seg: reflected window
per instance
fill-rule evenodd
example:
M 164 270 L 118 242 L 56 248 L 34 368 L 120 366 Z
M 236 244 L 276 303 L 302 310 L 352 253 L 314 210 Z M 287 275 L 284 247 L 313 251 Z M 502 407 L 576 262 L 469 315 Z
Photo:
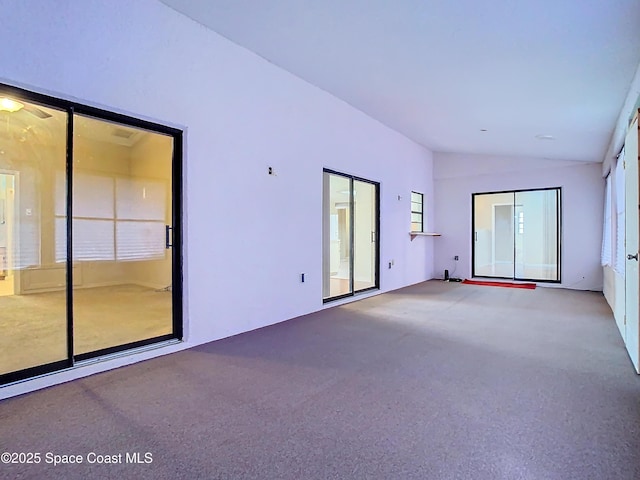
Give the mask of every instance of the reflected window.
M 74 208 L 73 212 L 74 228 L 74 259 L 82 261 L 144 260 L 165 258 L 165 222 L 168 185 L 166 181 L 139 178 L 135 179 L 113 175 L 79 172 L 74 175 Z M 56 185 L 56 262 L 64 262 L 66 258 L 66 240 L 65 203 L 66 185 L 63 173 L 59 173 Z

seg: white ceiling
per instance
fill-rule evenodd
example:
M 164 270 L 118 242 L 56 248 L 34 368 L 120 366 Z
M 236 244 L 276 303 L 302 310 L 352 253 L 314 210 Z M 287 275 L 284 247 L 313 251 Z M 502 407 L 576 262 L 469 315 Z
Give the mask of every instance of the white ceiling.
M 640 61 L 640 0 L 231 0 L 161 0 L 168 5 L 284 69 L 321 88 L 433 151 L 525 156 L 584 161 L 602 161 L 620 111 Z M 552 135 L 556 140 L 537 140 L 536 135 Z

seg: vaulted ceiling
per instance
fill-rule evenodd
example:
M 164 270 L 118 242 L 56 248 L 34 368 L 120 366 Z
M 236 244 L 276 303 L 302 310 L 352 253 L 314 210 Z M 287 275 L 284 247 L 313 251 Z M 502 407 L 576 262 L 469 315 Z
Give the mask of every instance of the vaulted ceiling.
M 169 6 L 297 76 L 330 93 L 433 151 L 523 156 L 584 161 L 602 161 L 620 111 L 640 61 L 640 0 L 321 0 L 161 0 Z

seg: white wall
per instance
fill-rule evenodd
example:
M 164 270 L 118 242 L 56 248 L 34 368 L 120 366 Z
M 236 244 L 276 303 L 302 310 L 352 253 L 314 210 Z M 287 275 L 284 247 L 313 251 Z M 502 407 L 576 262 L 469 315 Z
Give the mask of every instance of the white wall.
M 620 151 L 624 144 L 630 121 L 639 105 L 640 105 L 640 63 L 637 68 L 633 79 L 617 120 L 609 145 L 602 163 L 602 172 L 604 177 L 612 168 L 616 156 Z
M 454 277 L 471 278 L 471 240 L 472 236 L 471 213 L 471 193 L 552 187 L 562 187 L 562 273 L 562 287 L 586 290 L 602 290 L 603 277 L 600 259 L 604 194 L 604 181 L 601 175 L 601 164 L 526 158 L 497 157 L 476 155 L 434 153 L 434 183 L 436 210 L 435 228 L 443 235 L 436 240 L 434 262 L 435 276 L 441 278 L 445 268 L 451 272 L 456 268 Z M 453 256 L 459 254 L 460 260 L 454 263 Z
M 386 291 L 432 278 L 434 239 L 425 237 L 410 240 L 410 190 L 425 192 L 429 218 L 433 219 L 432 153 L 330 95 L 310 85 L 153 0 L 56 0 L 0 0 L 3 22 L 0 32 L 0 81 L 185 129 L 184 184 L 184 283 L 186 343 L 161 350 L 90 366 L 0 389 L 0 396 L 12 395 L 129 362 L 250 330 L 323 308 L 321 283 L 322 259 L 322 167 L 330 168 L 381 182 L 381 291 Z M 276 176 L 267 176 L 267 165 L 275 168 Z M 300 283 L 301 272 L 306 273 L 306 283 Z M 393 259 L 393 269 L 385 267 Z

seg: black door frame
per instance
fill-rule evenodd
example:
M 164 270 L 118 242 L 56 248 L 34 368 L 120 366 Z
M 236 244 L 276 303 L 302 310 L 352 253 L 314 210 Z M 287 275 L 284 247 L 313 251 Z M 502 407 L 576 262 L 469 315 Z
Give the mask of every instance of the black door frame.
M 66 238 L 67 242 L 66 283 L 67 358 L 62 360 L 0 375 L 0 385 L 6 384 L 73 367 L 84 360 L 174 339 L 183 340 L 183 300 L 182 295 L 183 287 L 182 264 L 182 178 L 183 134 L 182 130 L 157 123 L 51 96 L 0 83 L 0 93 L 16 99 L 64 111 L 67 115 L 66 148 L 66 164 L 67 186 L 66 197 L 67 205 Z M 74 117 L 75 113 L 101 120 L 118 123 L 170 136 L 173 140 L 172 165 L 172 222 L 171 231 L 172 273 L 172 333 L 78 355 L 73 354 L 73 273 L 72 228 L 73 222 L 72 199 Z
M 540 188 L 513 190 L 486 192 L 473 193 L 471 209 L 472 216 L 471 227 L 471 237 L 472 251 L 471 266 L 472 278 L 484 278 L 525 281 L 544 283 L 561 283 L 561 267 L 562 263 L 561 259 L 562 243 L 562 210 L 561 206 L 562 200 L 562 187 L 547 187 Z M 551 190 L 556 190 L 556 207 L 557 223 L 556 221 L 557 237 L 556 253 L 557 255 L 557 279 L 553 280 L 518 277 L 515 274 L 515 237 L 514 240 L 514 274 L 510 277 L 477 275 L 475 271 L 476 238 L 475 219 L 475 208 L 476 196 L 496 194 L 513 194 L 515 208 L 515 194 L 524 192 L 548 191 Z

